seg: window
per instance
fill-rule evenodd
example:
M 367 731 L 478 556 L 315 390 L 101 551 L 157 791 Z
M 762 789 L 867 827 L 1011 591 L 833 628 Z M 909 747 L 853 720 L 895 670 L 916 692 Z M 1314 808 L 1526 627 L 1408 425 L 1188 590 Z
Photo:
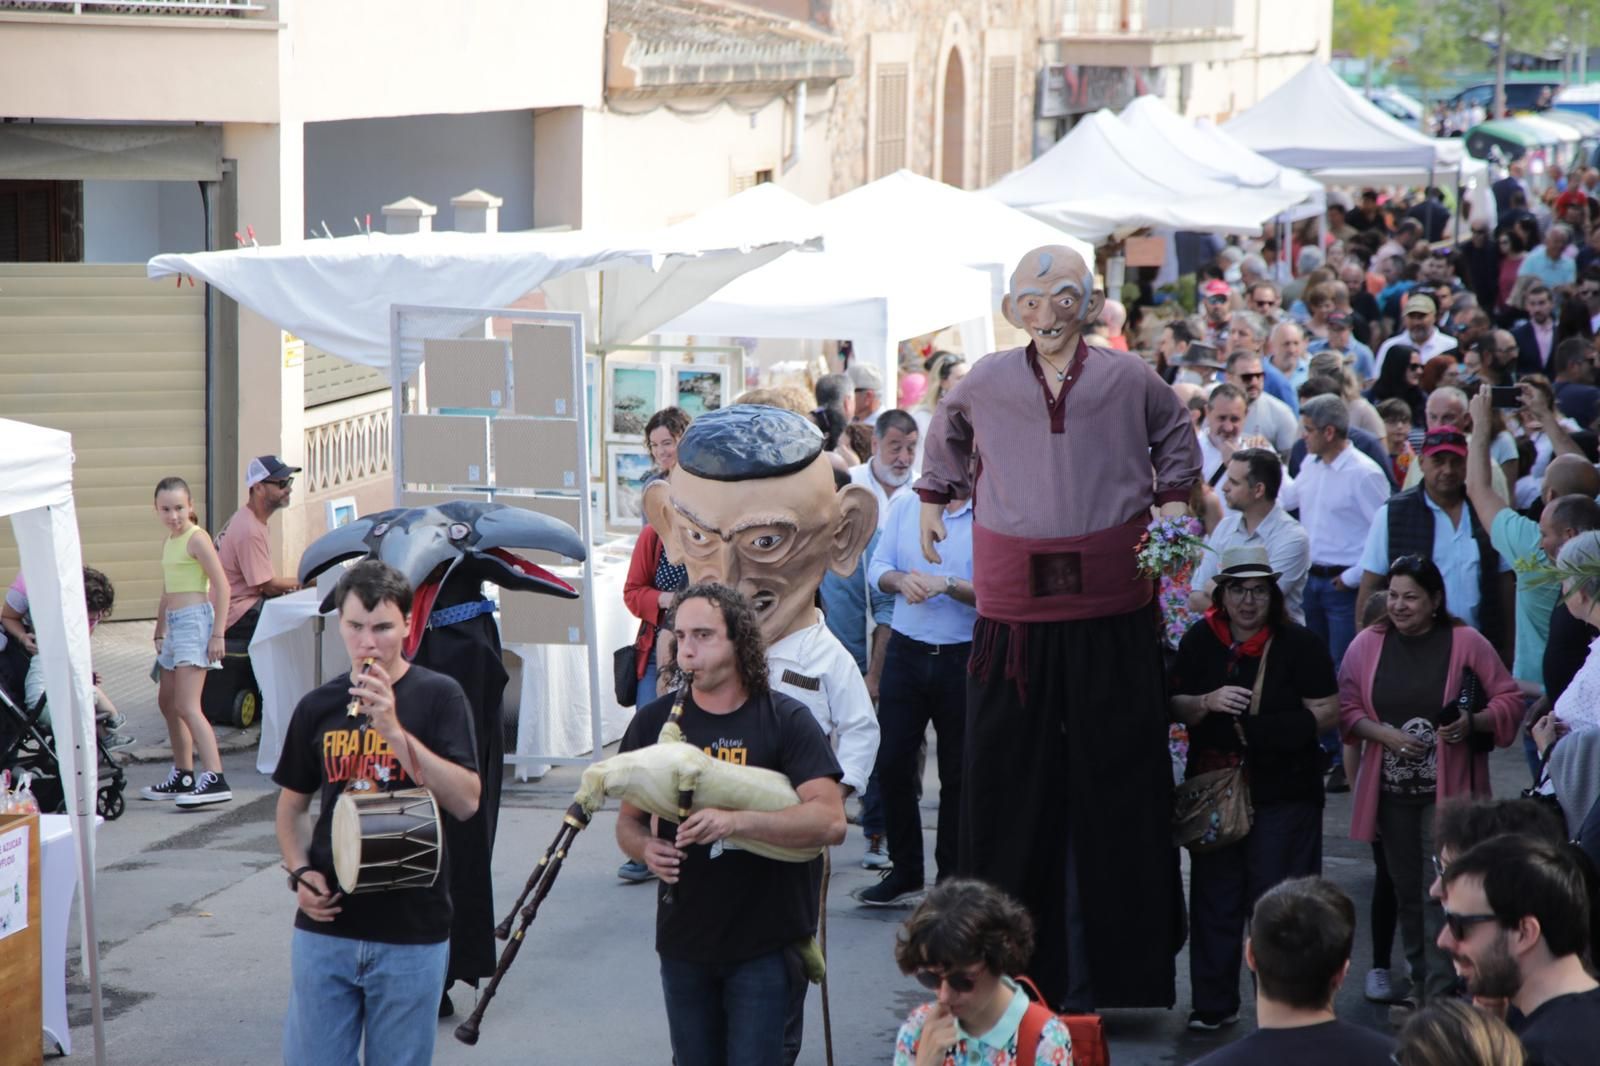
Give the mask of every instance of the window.
M 992 184 L 1013 169 L 1015 158 L 1015 136 L 1017 93 L 1017 59 L 1013 56 L 996 56 L 989 59 L 988 100 L 985 160 L 985 184 Z
M 909 82 L 909 69 L 906 63 L 885 63 L 876 67 L 874 88 L 876 107 L 876 120 L 873 135 L 873 151 L 872 178 L 885 176 L 905 166 L 907 155 L 907 94 Z
M 17 180 L 0 182 L 0 262 L 76 262 L 82 259 L 80 218 L 82 205 L 81 183 L 73 181 Z

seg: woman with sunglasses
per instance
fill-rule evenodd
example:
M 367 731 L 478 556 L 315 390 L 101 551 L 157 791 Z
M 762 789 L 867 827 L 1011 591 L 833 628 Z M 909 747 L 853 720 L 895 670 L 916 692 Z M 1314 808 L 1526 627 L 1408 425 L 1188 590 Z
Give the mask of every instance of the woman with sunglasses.
M 1431 1000 L 1449 993 L 1455 978 L 1448 956 L 1437 946 L 1440 912 L 1428 903 L 1436 803 L 1464 795 L 1490 795 L 1487 748 L 1508 746 L 1517 734 L 1522 714 L 1521 693 L 1492 645 L 1479 633 L 1448 613 L 1443 578 L 1434 562 L 1413 554 L 1396 559 L 1388 570 L 1387 619 L 1359 633 L 1346 651 L 1339 675 L 1340 717 L 1346 743 L 1362 743 L 1360 768 L 1353 786 L 1352 839 L 1368 842 L 1380 839 L 1398 900 L 1400 930 L 1413 980 L 1412 998 Z
M 1185 633 L 1174 661 L 1170 705 L 1173 717 L 1189 727 L 1187 778 L 1244 763 L 1255 815 L 1248 834 L 1236 843 L 1191 855 L 1190 906 L 1190 960 L 1192 995 L 1189 1029 L 1209 1032 L 1237 1022 L 1244 928 L 1259 897 L 1284 879 L 1321 873 L 1324 756 L 1316 738 L 1337 723 L 1337 687 L 1333 664 L 1324 641 L 1286 616 L 1283 594 L 1264 547 L 1240 545 L 1223 550 L 1211 609 Z
M 1402 400 L 1411 412 L 1413 436 L 1412 448 L 1420 447 L 1422 434 L 1426 427 L 1426 396 L 1420 386 L 1424 367 L 1423 357 L 1416 347 L 1404 343 L 1391 346 L 1382 361 L 1376 382 L 1364 395 L 1376 408 L 1388 399 Z
M 898 933 L 895 954 L 900 970 L 937 995 L 935 1000 L 914 1009 L 898 1031 L 893 1066 L 1010 1066 L 1019 1059 L 1019 1036 L 1030 998 L 1009 975 L 1019 973 L 1033 952 L 1033 924 L 1025 908 L 998 889 L 978 880 L 948 879 L 929 892 Z M 1065 1025 L 1052 1013 L 1044 1022 L 1033 1051 L 1035 1063 L 1065 1066 L 1071 1061 L 1071 1040 Z

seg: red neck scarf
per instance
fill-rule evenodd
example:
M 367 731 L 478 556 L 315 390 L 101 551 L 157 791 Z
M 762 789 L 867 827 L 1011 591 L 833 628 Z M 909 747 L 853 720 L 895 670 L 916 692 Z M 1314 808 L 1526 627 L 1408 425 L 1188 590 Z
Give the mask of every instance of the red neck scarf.
M 1228 649 L 1230 667 L 1242 657 L 1260 658 L 1271 637 L 1271 626 L 1265 625 L 1255 634 L 1243 642 L 1236 641 L 1232 635 L 1228 621 L 1219 609 L 1214 606 L 1206 611 L 1204 617 L 1213 634 L 1222 645 Z

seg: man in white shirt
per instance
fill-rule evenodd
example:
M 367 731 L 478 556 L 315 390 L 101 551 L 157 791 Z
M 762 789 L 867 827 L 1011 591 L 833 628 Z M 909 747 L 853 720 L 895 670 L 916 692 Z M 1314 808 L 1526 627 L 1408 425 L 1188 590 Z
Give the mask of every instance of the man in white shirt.
M 1243 434 L 1265 437 L 1280 456 L 1287 456 L 1299 436 L 1299 426 L 1294 412 L 1282 401 L 1264 391 L 1265 372 L 1260 355 L 1247 352 L 1235 352 L 1227 358 L 1227 381 L 1244 392 L 1249 407 L 1243 426 Z
M 889 503 L 895 493 L 906 487 L 916 476 L 915 461 L 918 437 L 918 426 L 910 414 L 900 409 L 890 409 L 879 414 L 874 423 L 872 454 L 867 461 L 850 468 L 849 475 L 852 483 L 867 487 L 878 500 L 878 527 L 880 532 L 887 515 Z
M 1191 579 L 1190 610 L 1198 614 L 1211 606 L 1213 581 L 1224 549 L 1240 546 L 1265 547 L 1273 571 L 1280 573 L 1278 583 L 1284 594 L 1286 610 L 1293 621 L 1304 624 L 1302 598 L 1311 558 L 1309 538 L 1304 529 L 1277 503 L 1284 476 L 1282 461 L 1271 449 L 1251 448 L 1235 451 L 1229 462 L 1221 493 L 1230 510 L 1207 538 L 1208 551 L 1204 553 Z
M 1388 478 L 1375 462 L 1350 445 L 1348 407 L 1339 396 L 1325 395 L 1311 398 L 1301 407 L 1300 420 L 1309 455 L 1297 478 L 1280 493 L 1280 506 L 1299 513 L 1301 524 L 1309 538 L 1311 560 L 1303 598 L 1306 626 L 1327 640 L 1336 668 L 1356 631 L 1356 591 L 1360 583 L 1359 563 L 1370 523 L 1390 494 Z
M 1398 344 L 1405 344 L 1417 348 L 1424 363 L 1435 356 L 1457 349 L 1456 339 L 1436 329 L 1437 308 L 1433 298 L 1421 293 L 1414 293 L 1407 297 L 1403 306 L 1404 331 L 1386 340 L 1377 352 L 1377 373 L 1381 378 L 1384 361 L 1391 349 Z
M 1207 401 L 1203 431 L 1198 434 L 1201 453 L 1201 478 L 1213 487 L 1219 485 L 1226 474 L 1226 464 L 1240 445 L 1248 404 L 1245 394 L 1238 386 L 1225 381 L 1214 389 Z

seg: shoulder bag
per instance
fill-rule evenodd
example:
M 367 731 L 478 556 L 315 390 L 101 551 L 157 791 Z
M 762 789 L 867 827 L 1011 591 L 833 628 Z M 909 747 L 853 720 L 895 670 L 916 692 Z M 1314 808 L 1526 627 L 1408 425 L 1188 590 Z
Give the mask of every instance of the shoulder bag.
M 1203 853 L 1236 843 L 1247 835 L 1252 825 L 1253 813 L 1243 755 L 1237 765 L 1201 774 L 1186 780 L 1174 789 L 1173 844 L 1189 848 L 1192 853 Z M 1258 713 L 1272 643 L 1270 639 L 1262 653 L 1247 712 L 1253 717 Z M 1237 719 L 1232 723 L 1242 746 L 1247 746 L 1243 729 Z

